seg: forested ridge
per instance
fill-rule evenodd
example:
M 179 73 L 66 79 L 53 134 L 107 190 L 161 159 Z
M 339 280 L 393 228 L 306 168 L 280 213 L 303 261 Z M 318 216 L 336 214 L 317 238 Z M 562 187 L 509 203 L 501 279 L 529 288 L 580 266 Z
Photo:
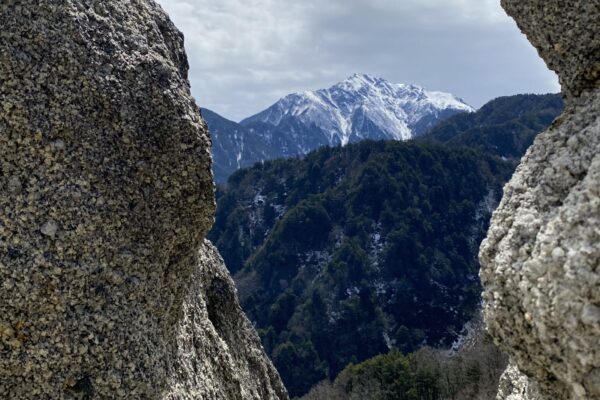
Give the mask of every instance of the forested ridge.
M 502 97 L 492 100 L 475 113 L 462 113 L 451 117 L 441 122 L 426 134 L 418 138 L 419 140 L 439 142 L 454 146 L 465 146 L 486 151 L 504 158 L 519 159 L 533 142 L 538 133 L 546 129 L 554 119 L 558 117 L 564 108 L 563 98 L 558 94 L 535 95 L 531 94 L 522 94 L 513 96 Z
M 514 164 L 470 149 L 453 149 L 438 145 L 396 142 L 367 142 L 340 148 L 324 148 L 304 158 L 272 161 L 239 171 L 230 178 L 228 187 L 219 191 L 217 221 L 210 236 L 219 248 L 236 277 L 244 309 L 259 330 L 264 344 L 292 395 L 302 394 L 324 377 L 334 378 L 346 365 L 386 352 L 393 347 L 410 352 L 425 344 L 443 345 L 452 341 L 471 317 L 479 302 L 477 248 L 486 230 L 490 213 L 500 196 L 502 184 L 512 172 Z

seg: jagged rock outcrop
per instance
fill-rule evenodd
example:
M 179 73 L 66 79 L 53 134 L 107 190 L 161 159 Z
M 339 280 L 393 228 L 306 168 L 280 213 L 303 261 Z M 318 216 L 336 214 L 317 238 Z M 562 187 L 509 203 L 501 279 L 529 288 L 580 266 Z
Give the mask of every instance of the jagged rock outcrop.
M 536 400 L 539 396 L 537 385 L 529 380 L 527 376 L 523 375 L 515 365 L 510 364 L 502 375 L 500 379 L 497 397 L 498 400 Z
M 203 238 L 213 221 L 214 205 L 208 133 L 190 94 L 182 35 L 152 0 L 11 0 L 0 3 L 0 258 L 0 399 L 287 399 L 286 392 L 237 302 L 235 290 L 218 254 Z
M 598 31 L 599 24 L 600 4 L 599 0 L 501 0 L 501 4 L 508 14 L 515 19 L 519 27 L 526 35 L 528 39 L 535 47 L 548 66 L 558 74 L 564 95 L 568 99 L 578 97 L 584 92 L 600 86 L 600 35 Z
M 504 198 L 494 216 L 487 238 L 482 245 L 480 254 L 484 292 L 486 322 L 491 333 L 523 373 L 530 377 L 532 385 L 538 384 L 540 392 L 536 399 L 600 399 L 600 75 L 600 2 L 596 0 L 502 0 L 503 6 L 515 19 L 550 67 L 559 74 L 567 104 L 566 109 L 549 130 L 539 136 L 522 161 L 510 183 L 506 186 Z

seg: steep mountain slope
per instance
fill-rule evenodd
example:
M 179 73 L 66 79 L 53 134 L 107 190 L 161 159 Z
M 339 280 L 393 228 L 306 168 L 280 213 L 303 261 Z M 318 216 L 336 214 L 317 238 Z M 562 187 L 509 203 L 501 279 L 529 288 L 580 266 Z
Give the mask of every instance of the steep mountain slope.
M 477 247 L 485 232 L 490 214 L 500 195 L 502 184 L 512 172 L 513 164 L 466 149 L 449 149 L 442 146 L 392 141 L 366 141 L 341 148 L 325 148 L 310 154 L 305 158 L 272 161 L 239 171 L 231 177 L 227 188 L 219 191 L 216 223 L 210 235 L 223 254 L 236 279 L 245 311 L 260 330 L 264 345 L 272 357 L 292 395 L 304 394 L 313 384 L 326 377 L 334 378 L 347 364 L 387 352 L 392 346 L 408 352 L 426 343 L 437 344 L 450 342 L 470 317 L 479 302 Z
M 520 158 L 532 143 L 536 135 L 548 127 L 552 121 L 560 115 L 564 106 L 562 98 L 559 94 L 536 95 L 526 94 L 498 98 L 491 101 L 474 113 L 455 115 L 441 122 L 425 135 L 418 139 L 479 148 L 505 158 Z
M 204 108 L 201 113 L 209 128 L 212 141 L 213 171 L 216 182 L 225 182 L 230 175 L 236 170 L 253 164 L 258 161 L 275 158 L 278 156 L 278 152 L 259 136 L 253 134 L 243 126 L 233 121 L 231 121 L 208 109 Z
M 366 139 L 383 139 L 406 140 L 424 133 L 441 120 L 457 113 L 472 112 L 472 108 L 451 94 L 427 91 L 417 86 L 391 83 L 380 78 L 357 74 L 327 89 L 288 95 L 264 111 L 244 120 L 239 124 L 227 120 L 208 110 L 202 111 L 213 137 L 213 152 L 215 160 L 215 175 L 218 182 L 224 182 L 227 176 L 237 169 L 263 160 L 304 155 L 311 151 L 326 145 L 335 146 L 356 142 Z

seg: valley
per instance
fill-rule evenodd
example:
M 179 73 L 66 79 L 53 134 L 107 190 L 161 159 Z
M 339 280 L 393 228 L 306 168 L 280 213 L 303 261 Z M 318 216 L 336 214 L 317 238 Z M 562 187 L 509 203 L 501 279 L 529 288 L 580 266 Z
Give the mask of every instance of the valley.
M 303 157 L 265 161 L 235 172 L 226 185 L 218 188 L 216 222 L 208 237 L 219 249 L 236 281 L 243 308 L 258 330 L 266 350 L 273 360 L 291 395 L 302 395 L 323 379 L 333 380 L 347 366 L 393 350 L 408 354 L 425 346 L 446 347 L 458 338 L 465 324 L 477 314 L 480 302 L 478 247 L 486 232 L 490 217 L 502 194 L 502 189 L 527 146 L 561 111 L 562 103 L 557 95 L 522 95 L 494 100 L 477 112 L 452 116 L 415 140 L 363 141 L 335 147 L 326 146 Z

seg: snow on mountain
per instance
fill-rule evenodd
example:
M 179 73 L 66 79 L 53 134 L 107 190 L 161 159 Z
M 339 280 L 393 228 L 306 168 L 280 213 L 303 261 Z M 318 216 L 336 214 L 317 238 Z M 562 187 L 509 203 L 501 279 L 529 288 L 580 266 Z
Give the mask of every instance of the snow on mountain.
M 414 85 L 392 83 L 383 79 L 364 74 L 355 74 L 349 78 L 327 89 L 290 94 L 262 112 L 244 120 L 240 124 L 250 127 L 260 123 L 276 127 L 289 124 L 289 120 L 295 120 L 308 127 L 319 128 L 330 145 L 342 145 L 364 139 L 386 139 L 407 140 L 422 133 L 433 126 L 438 120 L 459 112 L 471 112 L 475 110 L 458 98 L 448 93 L 429 91 Z
M 212 136 L 215 180 L 222 183 L 236 170 L 264 160 L 301 156 L 325 145 L 336 146 L 367 139 L 378 140 L 406 140 L 426 132 L 441 120 L 460 112 L 470 112 L 475 111 L 460 99 L 448 93 L 429 91 L 417 86 L 391 83 L 383 79 L 365 75 L 356 74 L 328 89 L 291 94 L 283 98 L 267 109 L 238 123 L 228 120 L 209 110 L 204 110 L 203 114 Z
M 208 125 L 212 141 L 213 171 L 215 178 L 218 182 L 225 182 L 230 175 L 238 169 L 249 166 L 256 162 L 277 157 L 277 152 L 271 152 L 269 144 L 262 136 L 253 134 L 243 126 L 235 122 L 224 118 L 218 114 L 208 109 L 202 109 L 201 114 Z

